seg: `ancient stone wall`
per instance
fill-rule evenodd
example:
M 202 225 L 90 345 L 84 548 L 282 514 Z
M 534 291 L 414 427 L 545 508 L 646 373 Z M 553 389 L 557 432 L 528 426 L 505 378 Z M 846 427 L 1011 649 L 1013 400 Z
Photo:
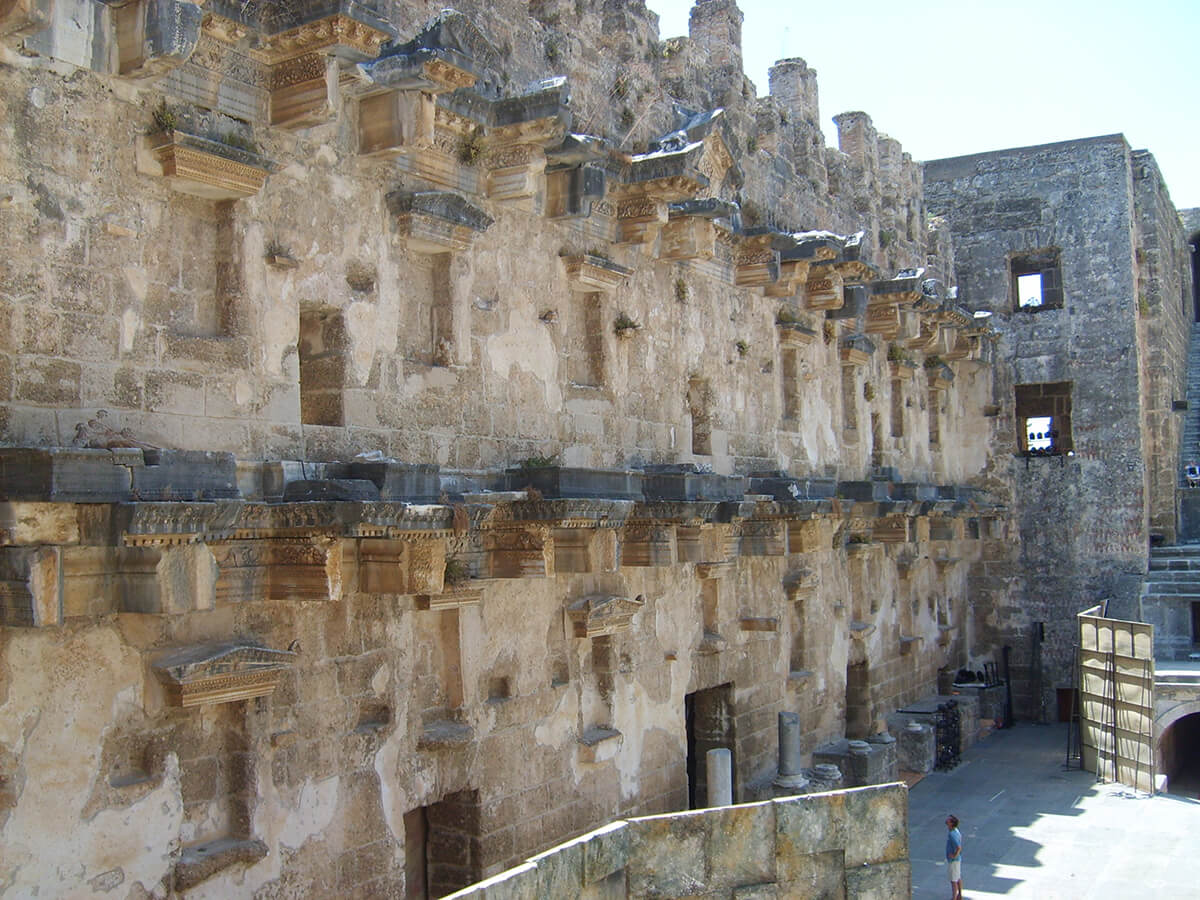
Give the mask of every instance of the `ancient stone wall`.
M 897 898 L 911 895 L 907 840 L 907 794 L 898 784 L 747 805 L 619 821 L 530 859 L 526 863 L 452 896 L 459 898 L 484 898 L 497 896 L 612 897 L 671 896 L 719 897 L 740 896 L 852 896 L 858 898 Z
M 1019 522 L 1017 541 L 988 550 L 973 582 L 979 598 L 997 614 L 977 618 L 980 643 L 1013 646 L 1014 679 L 1019 715 L 1055 715 L 1055 689 L 1070 684 L 1072 614 L 1105 598 L 1117 614 L 1133 615 L 1146 563 L 1151 522 L 1172 522 L 1174 480 L 1155 459 L 1172 459 L 1180 425 L 1169 409 L 1182 386 L 1187 341 L 1180 294 L 1177 221 L 1153 166 L 1133 153 L 1118 135 L 925 163 L 926 198 L 931 212 L 945 217 L 955 237 L 954 255 L 961 301 L 970 309 L 990 313 L 1001 336 L 994 384 L 991 474 L 994 490 L 1010 502 Z M 1053 420 L 1053 442 L 1023 435 L 1041 416 Z M 1023 307 L 1026 275 L 1040 278 L 1040 300 Z

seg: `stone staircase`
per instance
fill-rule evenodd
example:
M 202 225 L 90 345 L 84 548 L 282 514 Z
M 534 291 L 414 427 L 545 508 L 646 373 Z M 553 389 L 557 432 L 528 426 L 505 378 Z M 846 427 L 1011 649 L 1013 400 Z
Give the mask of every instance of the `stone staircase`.
M 1144 581 L 1141 599 L 1141 620 L 1155 626 L 1155 656 L 1164 659 L 1187 659 L 1192 650 L 1192 603 L 1200 603 L 1200 543 L 1151 548 L 1149 570 Z

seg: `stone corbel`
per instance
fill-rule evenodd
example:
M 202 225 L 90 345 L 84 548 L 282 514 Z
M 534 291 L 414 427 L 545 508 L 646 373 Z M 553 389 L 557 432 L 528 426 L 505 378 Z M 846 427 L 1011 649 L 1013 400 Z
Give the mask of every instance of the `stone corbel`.
M 272 694 L 284 672 L 290 668 L 295 652 L 271 649 L 247 642 L 230 641 L 185 647 L 162 655 L 153 661 L 152 670 L 165 687 L 169 702 L 174 706 L 187 707 L 207 704 L 233 702 Z
M 315 51 L 286 59 L 273 65 L 270 72 L 269 122 L 272 126 L 292 130 L 307 128 L 334 120 L 337 110 L 337 92 L 340 79 L 340 69 L 336 60 L 322 52 Z
M 491 576 L 495 578 L 511 578 L 542 577 L 554 574 L 554 558 L 553 541 L 546 526 L 523 528 L 498 528 L 487 531 L 484 536 L 484 546 L 487 556 Z
M 161 174 L 177 192 L 212 200 L 235 200 L 255 195 L 262 189 L 268 176 L 275 167 L 271 161 L 253 152 L 218 141 L 177 131 L 166 131 L 148 137 L 150 150 L 160 167 Z
M 828 521 L 824 519 L 804 519 L 788 521 L 788 553 L 809 553 L 828 550 L 832 547 L 832 529 Z
M 297 540 L 277 539 L 215 543 L 210 546 L 218 567 L 215 595 L 218 604 L 267 599 L 328 601 L 340 599 L 342 565 L 341 542 L 334 538 Z
M 778 280 L 766 286 L 764 290 L 765 295 L 769 297 L 786 298 L 794 297 L 803 285 L 807 283 L 811 260 L 803 259 L 781 259 Z
M 633 269 L 622 266 L 608 259 L 588 254 L 562 257 L 570 288 L 574 291 L 608 293 L 627 280 L 633 274 Z
M 42 30 L 50 26 L 53 18 L 54 0 L 0 0 L 0 38 L 13 36 L 22 37 Z
M 745 238 L 741 241 L 734 257 L 734 285 L 741 287 L 764 287 L 777 281 L 780 276 L 780 254 L 772 245 L 774 236 L 768 233 Z
M 649 244 L 653 242 L 659 231 L 669 220 L 669 201 L 646 195 L 639 195 L 620 199 L 616 205 L 617 233 L 617 242 L 624 244 Z
M 730 218 L 737 213 L 737 204 L 715 199 L 687 200 L 669 205 L 669 221 L 662 227 L 658 259 L 674 261 L 694 259 L 711 259 L 715 255 L 717 229 L 714 221 L 719 218 Z
M 398 233 L 410 249 L 417 252 L 433 254 L 464 251 L 469 248 L 478 236 L 493 224 L 493 219 L 455 193 L 427 191 L 423 192 L 393 191 L 387 195 L 386 202 L 395 222 Z
M 787 599 L 793 603 L 803 601 L 815 593 L 820 584 L 820 577 L 817 572 L 807 567 L 802 567 L 784 577 L 783 585 Z
M 929 386 L 932 390 L 943 391 L 949 389 L 953 382 L 955 376 L 951 368 L 943 363 L 935 367 L 926 369 Z
M 580 598 L 568 604 L 566 608 L 566 614 L 573 636 L 577 638 L 591 638 L 619 633 L 630 630 L 633 616 L 644 608 L 645 602 L 641 596 L 631 599 L 626 597 L 603 594 L 595 594 Z
M 546 167 L 546 159 L 543 147 L 535 143 L 508 143 L 493 146 L 489 137 L 489 148 L 486 153 L 484 164 L 486 170 L 485 191 L 488 198 L 498 202 L 531 200 L 538 192 L 539 184 Z
M 904 345 L 907 349 L 927 353 L 935 353 L 938 343 L 940 330 L 937 323 L 928 319 L 921 319 L 918 334 L 904 341 Z
M 537 195 L 547 163 L 546 148 L 560 146 L 566 137 L 570 122 L 569 95 L 565 77 L 546 80 L 527 93 L 495 102 L 491 109 L 490 126 L 486 134 L 487 150 L 484 163 L 487 173 L 485 189 L 489 198 L 498 201 L 528 201 Z
M 829 265 L 812 265 L 809 269 L 803 295 L 803 307 L 810 310 L 840 310 L 844 304 L 843 280 L 841 275 Z
M 843 367 L 863 365 L 868 364 L 875 350 L 875 344 L 863 334 L 855 334 L 842 339 L 839 343 L 839 356 Z

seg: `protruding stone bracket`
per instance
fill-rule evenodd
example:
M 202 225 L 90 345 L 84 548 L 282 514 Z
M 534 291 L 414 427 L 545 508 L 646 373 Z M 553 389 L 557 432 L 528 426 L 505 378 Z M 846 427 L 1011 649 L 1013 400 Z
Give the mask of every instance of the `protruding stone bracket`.
M 783 585 L 788 600 L 795 603 L 812 596 L 820 585 L 820 578 L 819 573 L 807 567 L 802 567 L 784 576 Z
M 272 66 L 313 53 L 326 54 L 346 63 L 359 63 L 377 58 L 384 44 L 395 36 L 387 22 L 363 14 L 363 7 L 353 4 L 357 16 L 342 12 L 311 21 L 261 38 L 251 52 L 257 59 Z
M 566 614 L 573 636 L 577 638 L 591 638 L 628 631 L 631 627 L 633 617 L 645 607 L 645 600 L 641 596 L 631 599 L 626 597 L 604 594 L 592 594 L 570 602 L 566 608 Z
M 562 257 L 562 259 L 571 290 L 582 292 L 598 292 L 607 293 L 613 291 L 633 274 L 633 269 L 620 265 L 608 259 L 588 254 Z
M 178 131 L 169 131 L 150 136 L 148 146 L 161 168 L 161 172 L 173 189 L 181 193 L 212 200 L 235 200 L 255 195 L 262 189 L 267 177 L 275 168 L 275 164 L 256 153 L 215 140 Z
M 875 350 L 875 345 L 865 334 L 856 334 L 843 338 L 839 343 L 839 356 L 843 367 L 850 367 L 864 365 L 869 363 Z
M 614 758 L 619 750 L 623 742 L 623 734 L 618 730 L 604 726 L 594 726 L 584 730 L 583 734 L 578 738 L 579 752 L 579 761 L 586 763 L 600 763 Z
M 871 528 L 871 533 L 874 540 L 881 543 L 905 543 L 909 541 L 909 517 L 902 515 L 896 515 L 877 519 L 873 522 Z
M 788 553 L 809 553 L 827 550 L 831 549 L 832 531 L 828 523 L 822 519 L 805 519 L 788 521 Z
M 780 346 L 784 348 L 793 348 L 797 349 L 805 347 L 817 341 L 819 337 L 817 330 L 797 321 L 776 321 L 776 329 Z
M 711 579 L 722 578 L 735 572 L 736 570 L 736 562 L 731 560 L 716 562 L 702 562 L 696 564 L 696 572 L 698 578 L 705 579 Z
M 666 261 L 703 260 L 712 259 L 716 251 L 717 229 L 714 220 L 721 219 L 732 220 L 739 208 L 736 203 L 710 198 L 701 200 L 688 200 L 669 204 L 669 220 L 661 229 L 658 258 Z
M 930 388 L 937 391 L 944 391 L 949 389 L 955 378 L 953 370 L 946 363 L 942 363 L 931 367 L 927 367 L 926 372 Z
M 187 707 L 213 703 L 223 703 L 270 695 L 275 689 L 284 671 L 289 669 L 295 654 L 289 651 L 274 650 L 251 643 L 230 641 L 185 647 L 165 654 L 152 661 L 152 671 L 165 686 L 168 699 L 173 705 Z
M 590 217 L 597 202 L 604 210 L 613 205 L 604 199 L 608 189 L 608 177 L 603 165 L 609 154 L 609 144 L 601 138 L 591 135 L 568 133 L 558 147 L 545 149 L 547 159 L 545 215 L 549 218 Z
M 397 231 L 409 248 L 417 252 L 433 254 L 468 250 L 475 238 L 493 224 L 493 219 L 458 195 L 450 192 L 420 192 L 394 191 L 386 197 L 388 208 L 395 220 Z
M 761 617 L 743 616 L 739 618 L 739 624 L 740 630 L 747 632 L 762 632 L 777 633 L 779 630 L 779 619 L 775 617 Z
M 830 266 L 813 264 L 809 268 L 803 294 L 803 305 L 806 310 L 834 310 L 841 309 L 845 302 L 842 276 Z
M 260 541 L 238 541 L 216 543 L 209 545 L 219 568 L 214 595 L 218 604 L 268 599 L 272 600 L 335 601 L 341 597 L 341 542 L 335 538 L 317 539 L 276 539 Z

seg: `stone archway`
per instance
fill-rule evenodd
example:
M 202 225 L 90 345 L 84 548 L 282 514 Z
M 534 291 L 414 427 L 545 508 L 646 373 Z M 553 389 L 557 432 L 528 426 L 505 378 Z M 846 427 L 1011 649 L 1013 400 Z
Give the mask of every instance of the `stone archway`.
M 1200 700 L 1175 702 L 1155 720 L 1155 751 L 1156 767 L 1160 777 L 1165 778 L 1166 790 L 1170 793 L 1200 798 Z

